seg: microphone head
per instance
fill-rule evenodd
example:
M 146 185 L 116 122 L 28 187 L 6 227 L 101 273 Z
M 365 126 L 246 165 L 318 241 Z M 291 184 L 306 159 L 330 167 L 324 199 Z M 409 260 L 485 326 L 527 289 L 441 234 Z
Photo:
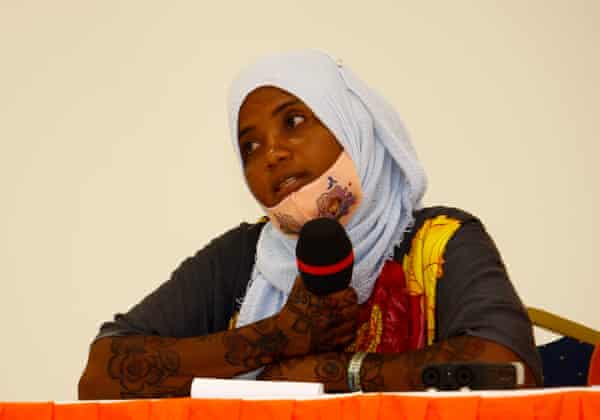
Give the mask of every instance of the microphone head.
M 353 249 L 352 244 L 344 228 L 337 220 L 329 218 L 318 218 L 305 223 L 300 232 L 296 247 L 296 254 L 298 269 L 305 285 L 308 290 L 318 295 L 323 295 L 342 290 L 350 285 L 354 261 Z

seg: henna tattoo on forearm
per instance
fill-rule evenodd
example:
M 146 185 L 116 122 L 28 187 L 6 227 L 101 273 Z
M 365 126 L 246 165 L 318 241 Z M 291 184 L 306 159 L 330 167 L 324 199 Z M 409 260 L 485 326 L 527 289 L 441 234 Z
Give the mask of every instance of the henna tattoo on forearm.
M 107 371 L 110 378 L 119 381 L 120 387 L 120 394 L 122 398 L 148 398 L 170 396 L 182 396 L 189 395 L 192 377 L 188 375 L 182 375 L 180 371 L 180 357 L 178 353 L 170 348 L 176 340 L 150 336 L 140 337 L 123 337 L 113 338 L 111 344 L 111 356 L 108 362 Z
M 276 322 L 273 318 L 268 318 L 251 325 L 250 328 L 229 331 L 223 335 L 223 343 L 226 350 L 225 355 L 225 359 L 230 365 L 237 366 L 241 366 L 247 369 L 255 369 L 278 360 L 283 352 L 289 341 L 288 337 L 284 333 L 278 326 Z
M 315 375 L 319 382 L 327 383 L 345 381 L 346 376 L 347 362 L 341 359 L 339 354 L 334 353 L 330 354 L 327 354 L 320 356 L 314 370 Z
M 293 371 L 297 366 L 302 364 L 303 358 L 296 358 L 292 359 L 288 359 L 273 363 L 265 367 L 261 373 L 258 377 L 258 379 L 279 380 L 288 380 L 290 379 L 286 376 L 286 372 Z
M 461 336 L 451 338 L 418 351 L 399 354 L 385 354 L 371 353 L 364 359 L 361 371 L 361 382 L 363 390 L 371 392 L 409 389 L 413 390 L 422 389 L 421 370 L 427 364 L 437 362 L 477 360 L 484 352 L 486 347 L 486 342 L 479 338 L 468 336 Z
M 370 392 L 375 392 L 384 390 L 385 383 L 384 382 L 383 371 L 384 359 L 383 354 L 376 353 L 368 354 L 363 361 L 360 373 L 361 387 L 363 391 Z

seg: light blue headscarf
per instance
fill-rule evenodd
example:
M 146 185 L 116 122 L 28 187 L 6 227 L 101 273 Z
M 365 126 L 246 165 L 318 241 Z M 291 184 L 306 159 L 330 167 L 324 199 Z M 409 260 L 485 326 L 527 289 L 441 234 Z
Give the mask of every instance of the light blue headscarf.
M 426 185 L 426 177 L 397 112 L 381 97 L 355 76 L 349 69 L 326 54 L 314 51 L 298 51 L 264 57 L 242 72 L 232 85 L 229 98 L 229 112 L 231 132 L 234 147 L 239 157 L 238 136 L 238 115 L 240 107 L 248 94 L 260 86 L 275 86 L 300 98 L 331 131 L 353 160 L 358 170 L 364 197 L 360 206 L 345 228 L 354 246 L 355 263 L 351 285 L 357 292 L 359 303 L 365 302 L 369 297 L 385 261 L 393 257 L 394 247 L 400 244 L 406 231 L 413 224 L 413 211 L 420 208 Z M 237 326 L 242 326 L 278 313 L 286 301 L 297 274 L 295 255 L 296 240 L 283 235 L 270 222 L 263 229 L 257 244 L 256 260 L 247 291 L 240 310 Z

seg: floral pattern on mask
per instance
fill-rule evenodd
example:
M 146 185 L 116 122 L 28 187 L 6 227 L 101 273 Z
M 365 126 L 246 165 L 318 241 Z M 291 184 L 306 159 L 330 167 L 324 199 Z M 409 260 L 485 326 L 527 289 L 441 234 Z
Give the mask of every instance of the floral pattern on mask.
M 329 177 L 329 190 L 321 195 L 317 200 L 318 213 L 318 217 L 327 217 L 329 218 L 338 219 L 349 213 L 350 207 L 356 202 L 356 198 L 352 192 L 346 187 L 341 187 L 334 178 Z
M 265 209 L 275 227 L 283 233 L 295 237 L 301 230 L 304 224 L 313 219 L 325 217 L 337 220 L 343 225 L 347 223 L 355 210 L 360 205 L 362 198 L 362 193 L 360 185 L 360 179 L 352 160 L 346 152 L 342 152 L 336 162 L 326 171 L 314 180 L 288 195 L 280 202 L 274 206 Z
M 357 202 L 356 196 L 350 191 L 348 187 L 341 187 L 335 178 L 328 176 L 328 190 L 320 195 L 316 201 L 317 210 L 318 210 L 316 217 L 325 217 L 338 220 L 349 213 L 351 206 Z M 303 225 L 290 214 L 276 212 L 272 215 L 276 218 L 282 232 L 288 234 L 295 234 L 299 233 Z

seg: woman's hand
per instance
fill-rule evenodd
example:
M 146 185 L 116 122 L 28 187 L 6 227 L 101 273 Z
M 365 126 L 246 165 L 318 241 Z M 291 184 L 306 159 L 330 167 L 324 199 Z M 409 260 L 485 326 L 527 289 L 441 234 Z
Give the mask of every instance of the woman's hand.
M 284 381 L 317 382 L 323 383 L 326 392 L 348 392 L 347 377 L 347 369 L 351 354 L 347 353 L 336 353 L 332 352 L 322 354 L 305 356 L 298 358 L 285 360 L 268 366 L 262 371 L 258 378 L 261 380 Z
M 306 289 L 299 275 L 286 302 L 280 313 L 275 316 L 277 324 L 289 339 L 282 356 L 289 358 L 301 356 L 313 353 L 321 353 L 336 350 L 340 350 L 352 342 L 355 336 L 358 308 L 356 293 L 352 288 L 347 288 L 341 291 L 322 296 L 315 295 Z
M 513 351 L 502 345 L 482 338 L 465 335 L 452 337 L 419 350 L 400 353 L 368 353 L 364 359 L 359 371 L 361 387 L 364 392 L 412 391 L 424 389 L 421 377 L 422 369 L 431 363 L 466 362 L 499 363 L 522 362 L 525 366 L 525 387 L 536 387 L 535 380 L 531 370 Z M 347 381 L 347 369 L 352 353 L 324 353 L 326 354 L 313 355 L 272 363 L 265 368 L 258 379 L 267 380 L 322 382 L 327 392 L 348 392 Z

